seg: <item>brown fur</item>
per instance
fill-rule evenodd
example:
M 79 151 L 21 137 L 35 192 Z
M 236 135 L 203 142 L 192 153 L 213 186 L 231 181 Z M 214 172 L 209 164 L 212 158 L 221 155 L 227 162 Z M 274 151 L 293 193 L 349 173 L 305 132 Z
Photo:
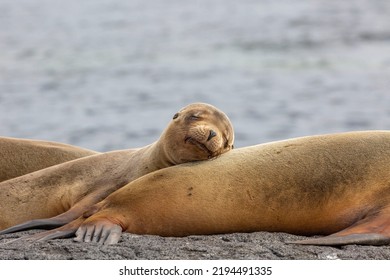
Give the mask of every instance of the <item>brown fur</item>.
M 390 242 L 390 131 L 368 131 L 306 137 L 243 148 L 231 151 L 212 161 L 185 164 L 160 170 L 144 176 L 113 193 L 90 209 L 83 217 L 70 224 L 51 232 L 46 232 L 36 237 L 47 239 L 77 231 L 76 241 L 97 241 L 107 244 L 116 243 L 122 231 L 139 234 L 149 234 L 165 236 L 183 236 L 199 234 L 264 231 L 278 231 L 305 235 L 332 234 L 332 240 L 320 239 L 316 244 L 325 245 L 357 243 L 358 244 L 381 244 Z
M 65 144 L 55 142 L 35 140 L 24 139 L 4 137 L 0 137 L 0 182 L 7 180 L 33 172 L 42 169 L 58 164 L 87 156 L 98 154 L 98 153 L 91 150 Z
M 230 150 L 233 144 L 233 129 L 227 116 L 211 105 L 200 103 L 196 103 L 183 108 L 174 118 L 156 142 L 140 149 L 117 151 L 90 156 L 61 164 L 0 183 L 0 228 L 2 229 L 33 219 L 49 218 L 58 215 L 51 220 L 61 224 L 68 222 L 80 216 L 88 207 L 101 200 L 114 191 L 131 181 L 141 176 L 156 170 L 189 161 L 205 160 L 219 155 Z

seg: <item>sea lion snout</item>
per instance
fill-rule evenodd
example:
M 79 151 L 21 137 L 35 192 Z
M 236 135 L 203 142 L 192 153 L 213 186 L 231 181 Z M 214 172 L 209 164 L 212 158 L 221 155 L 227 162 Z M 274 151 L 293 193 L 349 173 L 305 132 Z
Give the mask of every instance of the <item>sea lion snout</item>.
M 191 127 L 184 139 L 185 143 L 195 146 L 198 150 L 203 151 L 196 160 L 202 159 L 206 159 L 214 157 L 219 155 L 227 151 L 224 147 L 222 138 L 220 133 L 216 129 L 211 127 L 208 125 L 201 124 Z
M 187 139 L 190 138 L 195 141 L 207 147 L 207 149 L 213 152 L 223 147 L 221 135 L 215 127 L 208 124 L 199 124 L 197 125 L 192 127 L 187 135 Z
M 217 133 L 213 130 L 211 128 L 209 135 L 207 139 L 207 141 L 209 141 L 216 136 L 217 136 Z
M 180 110 L 174 115 L 170 124 L 159 140 L 165 146 L 163 150 L 167 153 L 170 162 L 177 164 L 191 161 L 206 160 L 220 155 L 231 150 L 234 139 L 234 134 L 233 127 L 227 115 L 215 107 L 211 105 L 203 103 L 193 103 Z
M 185 107 L 173 116 L 174 123 L 181 123 L 183 129 L 179 132 L 184 134 L 184 142 L 197 147 L 208 155 L 208 158 L 214 157 L 231 150 L 234 140 L 234 134 L 232 125 L 227 115 L 215 107 L 205 103 L 194 103 Z M 200 155 L 201 160 L 205 154 Z

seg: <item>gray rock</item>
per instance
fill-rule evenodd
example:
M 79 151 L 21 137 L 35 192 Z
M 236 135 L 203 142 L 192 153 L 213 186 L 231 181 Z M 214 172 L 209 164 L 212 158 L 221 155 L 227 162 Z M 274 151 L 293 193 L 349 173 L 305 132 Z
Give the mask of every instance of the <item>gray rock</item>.
M 315 246 L 307 246 L 287 244 L 283 241 L 299 240 L 305 237 L 282 233 L 257 232 L 253 233 L 239 233 L 204 236 L 191 236 L 179 238 L 128 234 L 123 234 L 121 241 L 115 245 L 104 246 L 93 243 L 81 243 L 75 242 L 71 239 L 61 239 L 44 242 L 32 243 L 15 239 L 38 232 L 36 230 L 0 236 L 0 259 L 7 260 L 90 260 L 153 260 L 158 259 L 181 260 L 207 260 L 230 259 L 253 260 L 257 259 L 278 260 L 335 260 L 340 259 L 347 260 L 375 260 L 390 259 L 390 246 L 364 246 L 352 245 L 337 247 Z M 12 239 L 17 241 L 9 243 Z

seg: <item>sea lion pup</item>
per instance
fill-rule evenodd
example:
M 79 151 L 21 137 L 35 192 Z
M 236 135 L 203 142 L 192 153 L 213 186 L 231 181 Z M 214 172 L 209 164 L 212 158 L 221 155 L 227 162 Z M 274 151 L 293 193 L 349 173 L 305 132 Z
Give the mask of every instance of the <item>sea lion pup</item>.
M 33 236 L 31 240 L 42 240 L 74 234 L 77 229 L 75 240 L 88 242 L 95 241 L 107 244 L 117 243 L 122 231 L 137 234 L 148 234 L 164 236 L 179 236 L 261 231 L 282 232 L 303 235 L 333 235 L 328 237 L 301 242 L 307 244 L 331 245 L 350 244 L 386 244 L 390 242 L 390 131 L 367 131 L 305 137 L 237 149 L 223 155 L 214 160 L 180 165 L 163 169 L 141 177 L 113 193 L 84 213 L 84 217 L 60 228 Z
M 61 163 L 87 156 L 98 154 L 98 152 L 70 145 L 55 142 L 5 137 L 0 137 L 0 182 L 14 178 L 23 175 Z
M 40 226 L 58 226 L 69 222 L 80 216 L 87 208 L 103 199 L 112 192 L 125 185 L 129 182 L 150 172 L 163 168 L 186 162 L 210 159 L 228 151 L 232 148 L 234 138 L 232 126 L 227 116 L 221 111 L 210 105 L 202 103 L 197 103 L 187 106 L 174 115 L 173 119 L 156 142 L 140 149 L 116 151 L 90 156 L 47 168 L 0 183 L 0 228 L 4 229 L 33 219 L 38 219 L 10 229 L 10 231 Z

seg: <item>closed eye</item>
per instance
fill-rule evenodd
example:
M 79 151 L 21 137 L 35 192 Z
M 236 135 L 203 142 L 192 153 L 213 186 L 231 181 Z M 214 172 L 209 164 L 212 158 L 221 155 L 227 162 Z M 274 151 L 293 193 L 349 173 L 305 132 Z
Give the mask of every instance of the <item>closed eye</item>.
M 190 115 L 188 118 L 188 120 L 195 121 L 201 119 L 201 117 L 196 115 Z

